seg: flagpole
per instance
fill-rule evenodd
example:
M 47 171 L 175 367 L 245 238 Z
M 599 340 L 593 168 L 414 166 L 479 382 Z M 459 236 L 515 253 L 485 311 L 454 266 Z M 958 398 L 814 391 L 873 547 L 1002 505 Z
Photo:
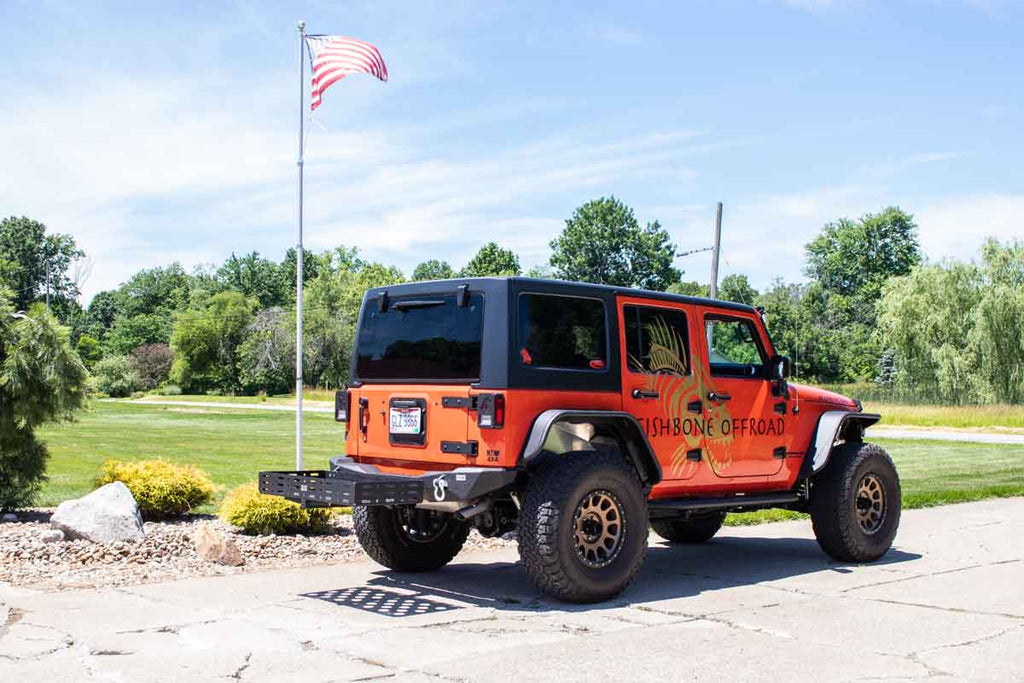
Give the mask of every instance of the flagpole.
M 303 369 L 303 278 L 304 272 L 303 227 L 303 191 L 304 141 L 303 120 L 305 115 L 304 96 L 304 79 L 305 21 L 299 21 L 297 26 L 299 34 L 299 49 L 300 85 L 298 171 L 298 215 L 296 269 L 296 411 L 295 428 L 296 450 L 296 470 L 303 470 Z

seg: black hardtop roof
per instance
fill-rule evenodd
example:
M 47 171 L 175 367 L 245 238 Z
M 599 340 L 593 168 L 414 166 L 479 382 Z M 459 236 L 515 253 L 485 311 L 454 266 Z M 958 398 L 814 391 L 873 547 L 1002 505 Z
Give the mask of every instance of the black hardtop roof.
M 517 276 L 504 277 L 478 277 L 410 282 L 369 289 L 364 298 L 371 298 L 385 291 L 391 296 L 402 296 L 432 293 L 437 293 L 443 289 L 442 285 L 450 286 L 453 293 L 463 284 L 469 285 L 469 289 L 475 289 L 474 284 L 483 285 L 482 289 L 488 289 L 500 283 L 514 284 L 535 291 L 544 292 L 547 288 L 553 293 L 587 293 L 618 294 L 658 301 L 669 301 L 701 305 L 751 313 L 758 312 L 753 306 L 727 301 L 647 290 L 616 286 Z

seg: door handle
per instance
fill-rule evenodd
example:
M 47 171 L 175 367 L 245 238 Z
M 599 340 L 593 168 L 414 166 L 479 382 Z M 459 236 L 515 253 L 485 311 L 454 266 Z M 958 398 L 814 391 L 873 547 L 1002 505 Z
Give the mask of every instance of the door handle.
M 366 398 L 359 398 L 359 428 L 365 441 L 370 420 L 369 400 Z
M 721 402 L 727 401 L 731 400 L 731 395 L 712 391 L 708 395 L 708 400 L 712 401 Z
M 656 391 L 650 391 L 638 389 L 633 389 L 632 394 L 633 399 L 654 399 L 659 397 L 659 393 Z

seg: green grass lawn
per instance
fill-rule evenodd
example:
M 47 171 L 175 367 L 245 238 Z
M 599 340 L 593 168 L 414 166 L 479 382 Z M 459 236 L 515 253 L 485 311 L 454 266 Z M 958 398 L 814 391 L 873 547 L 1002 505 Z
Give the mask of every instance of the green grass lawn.
M 882 420 L 880 424 L 896 426 L 1002 429 L 1006 431 L 1019 430 L 1024 431 L 1024 405 L 949 406 L 915 405 L 865 402 L 864 411 L 882 414 Z
M 847 384 L 826 384 L 821 387 L 864 402 L 864 411 L 882 414 L 881 424 L 899 426 L 1018 430 L 1024 431 L 1024 405 L 993 405 L 955 406 L 930 404 L 922 398 L 920 402 L 912 400 L 898 400 L 888 391 L 871 382 Z
M 883 416 L 880 424 L 894 426 L 962 428 L 1024 432 L 1024 406 L 1000 405 L 968 406 L 912 405 L 866 400 L 864 406 L 865 411 L 879 413 Z M 137 400 L 141 402 L 153 401 L 202 402 L 294 406 L 294 395 L 284 394 L 269 396 L 237 396 L 183 395 L 173 396 L 151 395 Z M 309 389 L 304 394 L 304 400 L 312 405 L 323 406 L 333 406 L 334 391 L 319 389 Z M 846 392 L 856 398 L 857 390 Z M 831 387 L 842 392 L 843 386 Z
M 39 503 L 48 507 L 88 492 L 102 463 L 109 459 L 136 459 L 159 458 L 196 465 L 205 470 L 223 490 L 255 478 L 260 470 L 294 468 L 294 417 L 286 412 L 160 406 L 121 402 L 93 402 L 75 423 L 47 427 L 38 432 L 50 449 L 49 478 Z M 876 439 L 892 454 L 901 475 L 905 507 L 919 507 L 999 496 L 1024 495 L 1024 446 L 977 444 L 916 440 Z M 326 468 L 329 458 L 343 453 L 344 427 L 332 421 L 330 414 L 308 414 L 305 419 L 306 468 Z M 752 523 L 793 516 L 783 510 L 732 516 L 730 523 Z
M 153 402 L 224 403 L 251 405 L 273 405 L 294 406 L 295 402 L 294 395 L 288 394 L 277 395 L 233 396 L 201 395 L 163 395 L 153 394 L 135 400 L 139 402 Z M 315 389 L 304 391 L 304 403 L 309 402 L 315 404 L 333 405 L 334 399 L 334 391 Z
M 81 413 L 74 423 L 46 427 L 38 432 L 50 450 L 49 481 L 45 484 L 39 505 L 52 506 L 66 499 L 81 496 L 92 489 L 92 481 L 104 461 L 111 459 L 137 460 L 155 458 L 196 465 L 206 471 L 218 485 L 227 488 L 255 479 L 259 470 L 294 469 L 294 416 L 286 412 L 197 408 L 132 404 L 123 402 L 92 402 L 89 409 Z M 344 453 L 344 426 L 333 422 L 331 414 L 309 413 L 304 416 L 305 468 L 327 468 L 329 458 Z

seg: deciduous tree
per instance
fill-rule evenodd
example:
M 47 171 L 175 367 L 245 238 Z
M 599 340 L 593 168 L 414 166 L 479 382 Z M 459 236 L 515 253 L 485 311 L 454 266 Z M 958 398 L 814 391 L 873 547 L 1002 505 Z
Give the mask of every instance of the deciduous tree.
M 168 344 L 164 343 L 152 343 L 138 346 L 129 353 L 128 360 L 129 366 L 138 378 L 139 386 L 142 390 L 150 390 L 159 386 L 168 378 L 172 365 L 173 355 Z
M 10 288 L 15 310 L 26 310 L 31 302 L 41 299 L 49 282 L 51 302 L 59 309 L 61 300 L 72 301 L 79 296 L 78 282 L 74 281 L 72 265 L 84 255 L 70 235 L 60 234 L 47 234 L 46 225 L 25 217 L 10 217 L 0 220 L 0 272 L 3 276 L 2 283 Z
M 495 242 L 489 242 L 482 247 L 460 272 L 460 277 L 513 276 L 521 274 L 521 268 L 518 256 L 510 250 L 501 247 Z
M 237 358 L 237 350 L 252 319 L 253 303 L 238 292 L 229 291 L 216 294 L 205 302 L 195 302 L 192 308 L 176 315 L 170 346 L 175 354 L 170 378 L 184 389 L 201 392 L 213 390 L 234 391 L 240 389 Z
M 751 305 L 755 305 L 759 296 L 757 290 L 752 287 L 747 276 L 742 274 L 730 274 L 723 279 L 719 286 L 718 293 L 718 299 Z
M 680 273 L 674 266 L 676 248 L 666 231 L 655 221 L 642 228 L 634 216 L 633 210 L 613 196 L 591 201 L 578 208 L 568 220 L 562 234 L 551 242 L 552 255 L 550 261 L 557 277 L 565 280 L 662 290 L 679 281 Z
M 258 312 L 246 331 L 246 336 L 238 350 L 240 383 L 245 392 L 286 393 L 290 391 L 295 375 L 295 347 L 294 316 L 289 316 L 280 306 Z
M 882 287 L 889 278 L 907 274 L 922 260 L 913 216 L 896 207 L 889 207 L 877 214 L 866 214 L 856 221 L 841 217 L 837 222 L 826 224 L 820 234 L 806 246 L 807 262 L 806 273 L 821 284 L 827 294 L 844 296 L 865 304 L 873 304 L 881 295 Z M 859 313 L 873 319 L 873 306 L 867 305 Z
M 288 300 L 291 288 L 294 287 L 294 282 L 286 282 L 282 276 L 282 269 L 277 263 L 261 257 L 256 250 L 242 256 L 237 256 L 233 253 L 217 271 L 218 277 L 226 288 L 235 290 L 256 301 L 260 309 L 281 305 Z
M 435 259 L 430 259 L 417 265 L 413 271 L 411 279 L 414 281 L 424 281 L 450 279 L 455 277 L 455 272 L 447 261 L 443 261 Z

